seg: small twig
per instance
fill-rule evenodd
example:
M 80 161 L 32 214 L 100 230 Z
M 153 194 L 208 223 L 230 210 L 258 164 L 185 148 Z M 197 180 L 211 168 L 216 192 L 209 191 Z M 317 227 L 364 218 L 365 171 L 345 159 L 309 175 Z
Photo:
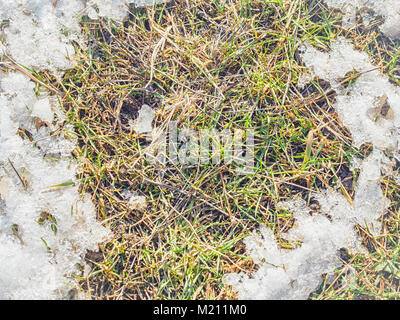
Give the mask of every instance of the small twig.
M 26 190 L 27 186 L 26 182 L 21 176 L 18 172 L 9 158 L 8 159 L 8 160 L 11 166 L 20 180 L 24 187 L 24 190 Z

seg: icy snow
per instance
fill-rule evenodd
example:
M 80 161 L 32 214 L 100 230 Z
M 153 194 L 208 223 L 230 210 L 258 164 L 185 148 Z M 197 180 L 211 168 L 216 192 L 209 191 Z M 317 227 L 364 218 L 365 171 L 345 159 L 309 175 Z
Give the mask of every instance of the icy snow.
M 285 239 L 293 241 L 302 241 L 301 247 L 293 250 L 279 249 L 272 231 L 264 226 L 261 230 L 261 235 L 255 235 L 245 240 L 246 247 L 251 257 L 260 267 L 251 278 L 244 274 L 226 275 L 225 282 L 234 286 L 239 292 L 238 299 L 306 299 L 309 295 L 319 284 L 321 280 L 321 274 L 328 273 L 341 265 L 340 261 L 337 255 L 337 249 L 343 247 L 355 247 L 356 236 L 350 222 L 351 217 L 349 213 L 350 205 L 327 212 L 325 206 L 331 205 L 335 206 L 336 202 L 346 204 L 345 199 L 337 198 L 336 194 L 327 192 L 326 194 L 316 194 L 316 198 L 322 202 L 322 213 L 314 216 L 309 215 L 310 210 L 302 199 L 297 199 L 286 202 L 280 203 L 280 207 L 293 212 L 296 219 L 296 225 L 288 233 L 284 235 Z M 331 215 L 332 222 L 323 214 Z
M 54 298 L 56 293 L 62 293 L 65 283 L 69 281 L 65 276 L 77 271 L 76 265 L 82 262 L 82 257 L 87 249 L 96 250 L 97 244 L 107 238 L 108 231 L 97 222 L 93 204 L 88 196 L 81 200 L 77 186 L 51 187 L 74 180 L 77 165 L 66 159 L 45 159 L 44 151 L 36 146 L 28 139 L 23 140 L 15 134 L 19 128 L 27 127 L 34 133 L 33 122 L 38 113 L 51 121 L 51 100 L 45 96 L 37 98 L 33 90 L 33 83 L 20 73 L 10 73 L 0 79 L 0 106 L 1 110 L 0 127 L 0 175 L 2 183 L 0 215 L 0 298 L 23 299 L 47 299 Z M 56 233 L 46 220 L 43 224 L 38 223 L 42 214 L 48 214 L 55 219 Z M 46 136 L 50 136 L 49 127 Z M 55 138 L 49 137 L 49 141 Z
M 79 194 L 79 183 L 74 179 L 79 165 L 71 159 L 71 153 L 75 146 L 75 141 L 66 135 L 68 130 L 72 131 L 64 121 L 62 112 L 56 97 L 51 97 L 45 92 L 37 89 L 35 84 L 20 73 L 10 71 L 6 74 L 0 73 L 0 259 L 0 299 L 50 299 L 65 298 L 74 283 L 70 275 L 79 272 L 86 250 L 97 250 L 98 244 L 108 239 L 110 232 L 97 221 L 94 206 L 89 196 Z M 9 21 L 4 28 L 5 41 L 0 46 L 0 55 L 6 55 L 22 66 L 38 71 L 48 70 L 59 76 L 64 70 L 74 66 L 74 48 L 71 41 L 85 42 L 80 33 L 79 19 L 82 15 L 88 14 L 93 18 L 104 15 L 121 21 L 128 13 L 125 1 L 97 0 L 93 1 L 67 0 L 1 0 L 0 5 L 0 21 Z M 153 0 L 136 0 L 136 5 L 153 4 Z
M 134 130 L 138 133 L 148 133 L 152 132 L 152 122 L 154 118 L 155 114 L 154 110 L 149 106 L 147 105 L 143 105 L 139 111 L 139 114 L 134 125 Z
M 9 20 L 9 24 L 4 30 L 8 53 L 20 64 L 33 69 L 42 70 L 47 69 L 54 72 L 74 67 L 74 48 L 71 41 L 84 42 L 80 34 L 80 17 L 88 14 L 91 18 L 106 17 L 121 21 L 128 13 L 128 7 L 127 2 L 133 3 L 138 6 L 151 5 L 156 1 L 152 0 L 138 0 L 134 1 L 114 0 L 59 0 L 55 1 L 45 0 L 1 0 L 0 5 L 0 20 Z
M 302 59 L 308 68 L 309 66 L 312 75 L 328 81 L 336 89 L 339 85 L 339 80 L 345 76 L 350 71 L 357 70 L 360 72 L 367 72 L 376 68 L 369 63 L 369 58 L 367 54 L 363 52 L 354 51 L 352 44 L 344 38 L 339 38 L 338 40 L 331 44 L 331 51 L 326 53 L 313 48 L 310 44 L 307 43 L 300 49 L 302 53 Z
M 112 19 L 117 20 L 123 20 L 127 13 L 127 2 L 133 3 L 137 6 L 145 6 L 152 5 L 156 3 L 161 3 L 167 0 L 137 0 L 133 1 L 119 0 L 92 0 L 87 4 L 92 6 L 88 16 L 92 19 L 96 19 L 100 16 L 101 17 L 105 16 Z M 98 9 L 98 13 L 94 10 L 93 5 L 96 5 Z
M 330 6 L 341 10 L 344 14 L 343 23 L 344 27 L 350 28 L 354 26 L 356 22 L 356 14 L 358 10 L 367 8 L 373 10 L 377 16 L 382 16 L 385 20 L 384 24 L 380 27 L 382 32 L 388 36 L 394 38 L 400 38 L 400 1 L 396 0 L 324 0 Z M 363 18 L 364 24 L 369 24 L 373 19 L 364 13 Z
M 367 54 L 354 50 L 352 43 L 342 37 L 331 45 L 331 52 L 324 53 L 307 44 L 302 49 L 302 59 L 313 75 L 330 82 L 332 86 L 337 92 L 337 102 L 334 106 L 344 125 L 349 128 L 354 141 L 354 145 L 358 147 L 364 143 L 371 142 L 374 146 L 383 149 L 397 150 L 399 141 L 398 127 L 400 129 L 400 88 L 390 83 L 387 77 L 383 75 L 372 65 Z M 354 71 L 361 73 L 354 85 L 347 89 L 341 87 L 339 83 L 347 73 Z M 381 108 L 380 103 L 386 101 L 387 115 L 373 111 Z
M 40 120 L 48 122 L 52 122 L 52 121 L 54 117 L 53 113 L 49 99 L 40 99 L 33 105 L 32 110 L 32 116 L 38 117 Z
M 301 246 L 295 249 L 280 249 L 271 230 L 265 227 L 261 227 L 261 235 L 255 234 L 245 239 L 246 251 L 260 268 L 250 277 L 244 273 L 234 274 L 227 274 L 224 279 L 225 283 L 233 286 L 234 290 L 238 292 L 238 299 L 307 299 L 312 292 L 317 289 L 321 282 L 323 274 L 330 274 L 341 265 L 338 253 L 339 249 L 346 248 L 352 253 L 360 252 L 360 243 L 354 228 L 356 224 L 367 226 L 377 234 L 379 230 L 379 224 L 376 220 L 385 210 L 384 198 L 379 184 L 380 170 L 376 163 L 380 158 L 379 152 L 374 153 L 362 163 L 360 170 L 360 177 L 356 189 L 356 195 L 352 206 L 344 196 L 331 190 L 313 194 L 314 199 L 320 204 L 320 212 L 314 212 L 310 214 L 311 210 L 302 199 L 298 198 L 279 203 L 277 208 L 282 208 L 292 213 L 297 222 L 289 232 L 280 235 L 286 240 L 293 242 L 301 241 Z
M 131 192 L 127 189 L 122 191 L 122 197 L 128 201 L 129 208 L 132 210 L 144 211 L 147 207 L 147 203 L 146 198 L 145 196 L 138 195 L 138 193 L 136 192 Z

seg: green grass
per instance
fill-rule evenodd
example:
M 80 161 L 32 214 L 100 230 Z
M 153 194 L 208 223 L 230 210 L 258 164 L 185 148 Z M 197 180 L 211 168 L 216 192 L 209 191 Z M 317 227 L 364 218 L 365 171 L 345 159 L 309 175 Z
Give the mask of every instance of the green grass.
M 345 31 L 340 26 L 340 13 L 327 10 L 317 1 L 252 0 L 240 1 L 181 1 L 146 9 L 132 9 L 129 19 L 122 25 L 109 20 L 91 21 L 85 18 L 81 28 L 90 41 L 88 48 L 77 47 L 79 62 L 76 68 L 67 72 L 60 83 L 46 75 L 48 82 L 64 92 L 63 105 L 80 143 L 74 154 L 82 163 L 81 173 L 82 191 L 92 194 L 100 218 L 114 233 L 114 239 L 101 247 L 100 253 L 88 253 L 86 261 L 93 268 L 87 278 L 80 277 L 80 288 L 96 299 L 227 299 L 236 297 L 221 281 L 225 273 L 241 271 L 251 273 L 256 267 L 246 255 L 242 240 L 262 224 L 269 226 L 277 233 L 287 231 L 293 223 L 292 215 L 275 209 L 276 202 L 299 195 L 310 202 L 312 192 L 330 188 L 341 190 L 350 200 L 358 176 L 349 170 L 352 156 L 364 158 L 370 150 L 367 145 L 358 150 L 352 147 L 349 132 L 343 127 L 333 109 L 335 93 L 321 81 L 314 81 L 303 90 L 297 86 L 298 79 L 306 70 L 299 59 L 298 48 L 304 40 L 324 50 L 329 48 L 330 41 L 341 35 L 354 39 L 358 48 L 375 57 L 374 63 L 395 82 L 399 81 L 399 44 L 387 42 L 375 29 Z M 152 105 L 156 111 L 155 126 L 166 128 L 171 121 L 177 121 L 179 128 L 208 129 L 255 129 L 255 174 L 244 176 L 235 175 L 235 165 L 208 165 L 188 168 L 178 166 L 158 167 L 150 164 L 142 153 L 148 142 L 125 124 L 126 117 L 135 117 L 143 102 Z M 397 186 L 391 179 L 382 185 L 392 202 L 385 223 L 387 234 L 376 239 L 360 228 L 360 232 L 370 253 L 349 258 L 343 263 L 352 267 L 358 277 L 353 286 L 343 286 L 343 268 L 334 283 L 326 281 L 311 297 L 317 299 L 398 298 L 398 201 Z M 146 211 L 131 210 L 120 193 L 127 188 L 147 197 L 149 206 Z M 344 81 L 352 81 L 354 74 Z M 291 246 L 282 242 L 283 247 Z

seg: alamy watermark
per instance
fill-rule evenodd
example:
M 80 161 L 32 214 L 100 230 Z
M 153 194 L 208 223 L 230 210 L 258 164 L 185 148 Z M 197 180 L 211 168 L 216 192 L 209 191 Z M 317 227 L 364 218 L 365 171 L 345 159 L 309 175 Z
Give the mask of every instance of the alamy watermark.
M 189 128 L 178 129 L 176 122 L 171 122 L 166 133 L 156 129 L 152 131 L 152 142 L 150 146 L 146 148 L 145 153 L 146 158 L 151 164 L 164 166 L 173 165 L 178 165 L 185 167 L 204 166 L 208 164 L 219 165 L 230 165 L 235 166 L 235 172 L 240 175 L 245 175 L 253 173 L 254 169 L 254 151 L 255 147 L 254 142 L 254 130 L 248 129 L 249 130 L 236 129 L 232 130 L 224 129 L 220 130 L 214 129 L 204 129 L 196 130 Z

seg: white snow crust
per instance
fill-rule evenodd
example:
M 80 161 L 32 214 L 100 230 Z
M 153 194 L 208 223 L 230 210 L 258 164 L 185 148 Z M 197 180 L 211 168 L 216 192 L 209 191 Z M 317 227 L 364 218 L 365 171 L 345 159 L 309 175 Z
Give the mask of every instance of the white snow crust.
M 134 128 L 135 132 L 140 133 L 151 133 L 153 128 L 152 129 L 152 124 L 155 114 L 154 110 L 151 107 L 147 105 L 143 105 L 139 111 L 139 114 L 134 125 Z
M 380 28 L 383 33 L 392 38 L 400 38 L 400 1 L 396 0 L 325 0 L 328 6 L 339 9 L 344 13 L 343 23 L 344 27 L 350 28 L 354 26 L 356 22 L 356 15 L 358 10 L 362 15 L 364 24 L 368 25 L 374 19 L 364 10 L 367 9 L 373 10 L 376 16 L 382 16 L 385 20 L 384 24 Z

